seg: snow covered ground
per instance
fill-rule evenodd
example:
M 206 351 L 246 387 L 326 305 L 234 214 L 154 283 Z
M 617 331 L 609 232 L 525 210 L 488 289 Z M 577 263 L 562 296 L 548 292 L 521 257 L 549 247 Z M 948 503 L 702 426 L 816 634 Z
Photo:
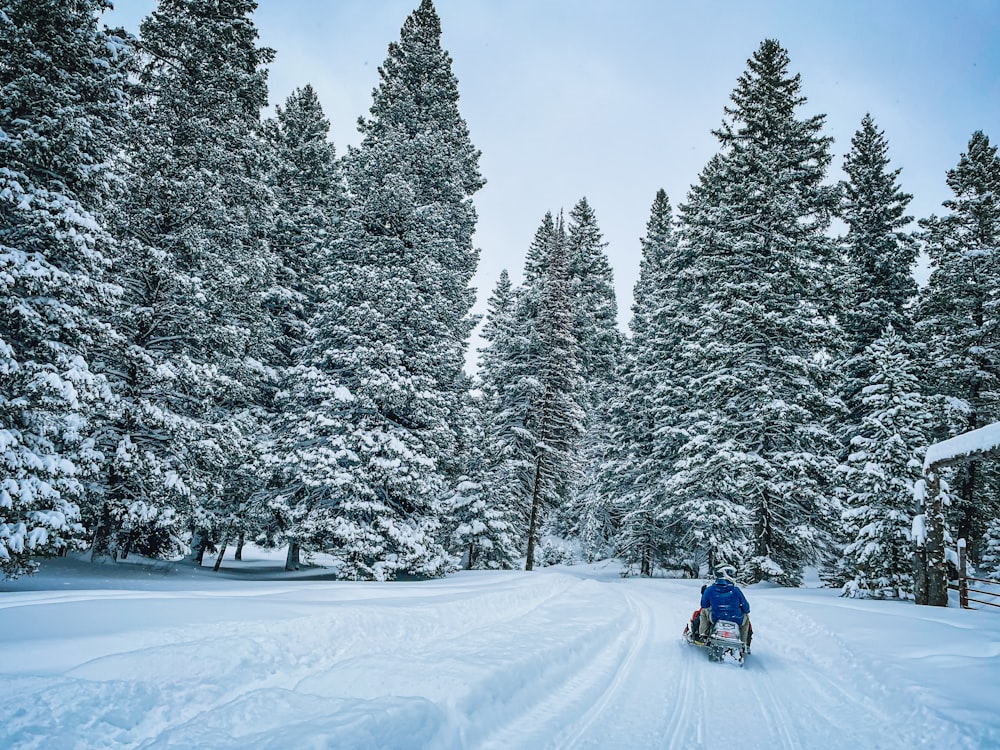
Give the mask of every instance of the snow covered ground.
M 615 564 L 499 573 L 460 573 L 438 581 L 379 584 L 324 581 L 320 570 L 283 575 L 276 560 L 264 558 L 221 570 L 87 565 L 70 559 L 49 561 L 39 575 L 0 584 L 0 748 L 294 749 L 333 748 L 829 748 L 987 748 L 1000 746 L 1000 613 L 917 607 L 909 603 L 848 601 L 822 589 L 748 588 L 756 634 L 746 668 L 707 662 L 704 651 L 683 644 L 678 637 L 698 598 L 698 581 L 621 579 Z

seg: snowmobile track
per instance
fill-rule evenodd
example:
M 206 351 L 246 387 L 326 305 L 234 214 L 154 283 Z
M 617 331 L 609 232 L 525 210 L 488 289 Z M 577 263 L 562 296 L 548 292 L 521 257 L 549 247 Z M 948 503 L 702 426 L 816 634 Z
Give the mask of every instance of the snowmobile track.
M 540 676 L 544 682 L 532 688 L 541 696 L 525 710 L 508 717 L 506 721 L 477 747 L 503 749 L 514 747 L 553 748 L 558 747 L 571 748 L 592 728 L 597 717 L 624 684 L 638 652 L 646 641 L 650 626 L 650 617 L 629 598 L 625 598 L 628 627 L 614 629 L 612 638 L 594 643 L 594 637 L 573 647 L 572 662 L 557 670 Z M 546 737 L 553 724 L 573 725 L 575 718 L 591 714 L 582 725 L 574 726 L 572 738 Z
M 621 693 L 631 674 L 633 666 L 639 654 L 647 644 L 651 631 L 652 615 L 648 606 L 639 603 L 631 595 L 628 599 L 628 606 L 639 623 L 634 635 L 631 648 L 622 660 L 612 679 L 599 697 L 586 712 L 586 718 L 574 727 L 569 735 L 559 740 L 556 746 L 568 750 L 578 746 L 581 740 L 609 706 L 613 697 Z
M 761 673 L 764 679 L 754 680 L 756 684 L 748 690 L 755 698 L 761 709 L 761 715 L 769 727 L 775 741 L 773 747 L 780 747 L 793 749 L 807 746 L 793 729 L 795 725 L 789 712 L 785 707 L 784 702 L 779 692 L 775 690 L 774 680 L 767 670 L 767 666 L 762 664 L 756 671 Z
M 679 642 L 679 646 L 682 650 L 692 652 L 682 656 L 680 673 L 677 685 L 677 694 L 672 703 L 672 708 L 665 724 L 663 748 L 675 748 L 682 747 L 687 727 L 684 720 L 691 715 L 691 701 L 694 690 L 696 670 L 700 667 L 695 663 L 701 660 L 704 656 L 697 647 L 687 643 L 683 639 Z M 699 739 L 701 734 L 701 727 L 699 720 L 698 733 Z

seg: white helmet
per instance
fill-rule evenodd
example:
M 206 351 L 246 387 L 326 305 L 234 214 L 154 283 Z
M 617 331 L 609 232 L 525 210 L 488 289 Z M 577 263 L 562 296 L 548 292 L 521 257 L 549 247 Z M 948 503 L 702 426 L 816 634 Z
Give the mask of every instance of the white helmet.
M 729 564 L 723 563 L 716 566 L 716 577 L 719 579 L 725 579 L 735 583 L 736 575 L 736 571 L 735 567 Z

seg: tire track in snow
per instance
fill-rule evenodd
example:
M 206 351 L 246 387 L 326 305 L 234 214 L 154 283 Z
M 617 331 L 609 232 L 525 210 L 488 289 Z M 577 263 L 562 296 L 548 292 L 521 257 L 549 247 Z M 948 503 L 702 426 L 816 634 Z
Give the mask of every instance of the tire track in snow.
M 766 689 L 773 702 L 783 705 L 793 695 L 811 708 L 809 718 L 798 718 L 798 733 L 805 736 L 802 745 L 848 747 L 871 744 L 871 734 L 858 728 L 878 726 L 883 729 L 876 748 L 907 748 L 917 746 L 967 746 L 968 738 L 955 734 L 955 727 L 939 721 L 902 692 L 876 678 L 849 646 L 822 623 L 790 606 L 769 602 L 769 616 L 778 615 L 787 632 L 794 632 L 798 638 L 775 649 L 772 669 L 762 662 L 760 685 Z M 793 725 L 794 717 L 787 724 Z
M 792 748 L 797 749 L 811 746 L 801 740 L 794 728 L 794 723 L 780 695 L 760 680 L 762 667 L 752 654 L 743 669 L 731 662 L 716 663 L 709 660 L 704 650 L 681 641 L 678 648 L 689 651 L 680 661 L 680 668 L 676 679 L 679 689 L 671 711 L 663 726 L 661 748 L 680 750 L 696 747 Z
M 637 633 L 648 632 L 649 624 L 641 618 L 627 618 L 631 626 L 614 630 L 614 636 L 606 641 L 597 641 L 597 651 L 577 649 L 570 673 L 541 675 L 546 679 L 546 685 L 533 685 L 533 690 L 543 693 L 541 699 L 533 702 L 528 709 L 512 716 L 475 746 L 484 750 L 506 750 L 510 748 L 568 747 L 550 731 L 552 726 L 572 724 L 593 702 L 591 695 L 598 693 L 597 702 L 606 706 L 617 688 L 623 684 L 629 670 L 621 668 L 623 659 L 631 663 L 645 639 L 637 637 Z M 628 613 L 634 612 L 634 605 L 630 598 L 623 597 Z M 595 638 L 601 639 L 601 632 L 595 632 L 590 638 L 592 646 Z M 575 735 L 578 742 L 585 732 L 577 731 Z
M 381 597 L 328 603 L 329 611 L 292 616 L 271 622 L 200 624 L 157 629 L 147 636 L 145 645 L 120 648 L 111 643 L 65 673 L 76 678 L 72 686 L 78 701 L 98 705 L 116 703 L 96 696 L 112 693 L 126 695 L 140 688 L 148 688 L 154 710 L 135 720 L 129 730 L 114 730 L 115 735 L 127 734 L 131 739 L 120 744 L 146 747 L 170 742 L 173 737 L 254 704 L 261 693 L 279 695 L 292 690 L 292 698 L 310 706 L 315 694 L 300 687 L 305 683 L 338 685 L 343 668 L 359 658 L 393 656 L 404 637 L 416 652 L 432 645 L 466 640 L 471 633 L 507 628 L 510 622 L 547 607 L 565 592 L 565 584 L 547 581 L 528 586 L 513 580 L 508 586 L 485 588 L 471 586 L 428 602 L 426 594 L 404 610 L 409 616 L 400 618 L 399 596 L 389 598 L 396 603 L 384 608 Z M 223 684 L 211 679 L 216 673 L 240 673 L 243 681 Z M 142 661 L 148 668 L 143 675 L 128 675 L 127 664 Z M 344 641 L 337 631 L 365 636 Z
M 685 750 L 702 743 L 695 736 L 704 733 L 704 689 L 699 669 L 704 654 L 684 643 L 678 636 L 690 611 L 690 599 L 697 596 L 697 590 L 662 579 L 617 582 L 611 585 L 625 589 L 625 596 L 633 599 L 649 616 L 649 625 L 643 632 L 641 643 L 635 643 L 634 657 L 619 675 L 620 683 L 616 690 L 608 695 L 601 714 L 585 728 L 577 727 L 573 734 L 574 744 L 561 746 L 602 750 L 609 748 L 679 748 Z
M 771 729 L 772 738 L 781 742 L 775 742 L 771 747 L 783 747 L 791 750 L 808 746 L 794 730 L 794 724 L 788 711 L 785 707 L 785 699 L 776 691 L 774 682 L 767 670 L 767 666 L 762 664 L 759 669 L 754 671 L 761 673 L 764 679 L 756 680 L 762 689 L 757 691 L 751 687 L 749 691 L 756 699 L 767 724 Z
M 664 734 L 667 738 L 660 747 L 665 748 L 680 748 L 685 746 L 687 736 L 690 732 L 691 701 L 695 689 L 696 659 L 702 654 L 694 653 L 683 653 L 678 661 L 681 665 L 680 677 L 678 687 L 678 700 L 673 701 L 673 706 L 669 716 L 666 721 Z M 678 645 L 680 650 L 685 651 L 698 648 L 689 645 L 681 639 Z M 701 729 L 699 716 L 696 734 L 700 737 Z M 704 687 L 700 686 L 703 694 Z
M 818 746 L 834 748 L 870 746 L 871 733 L 855 734 L 854 726 L 885 726 L 887 734 L 896 734 L 892 729 L 897 720 L 880 711 L 874 712 L 864 690 L 867 686 L 856 679 L 860 676 L 855 670 L 849 673 L 847 679 L 854 679 L 854 684 L 842 683 L 836 669 L 830 669 L 842 655 L 830 654 L 830 645 L 836 641 L 833 635 L 813 621 L 789 610 L 781 615 L 788 631 L 797 633 L 798 639 L 767 646 L 764 658 L 755 658 L 752 671 L 756 697 L 776 739 L 781 738 L 781 746 L 791 748 Z M 912 746 L 908 740 L 899 741 L 877 747 L 901 747 Z M 790 712 L 788 706 L 808 706 L 808 714 Z M 827 666 L 816 663 L 819 653 Z
M 648 747 L 672 748 L 711 747 L 733 744 L 750 748 L 798 748 L 810 746 L 797 718 L 795 707 L 802 698 L 782 686 L 782 673 L 774 674 L 767 667 L 769 643 L 758 641 L 758 649 L 749 656 L 744 669 L 730 663 L 715 664 L 709 661 L 705 652 L 678 639 L 676 650 L 664 660 L 664 672 L 669 675 L 668 688 L 662 692 L 662 701 L 671 707 L 663 715 L 657 740 Z M 659 627 L 667 626 L 667 617 L 673 617 L 685 606 L 665 587 L 655 593 L 659 604 Z M 685 588 L 678 592 L 685 597 L 691 595 Z M 675 627 L 682 628 L 684 623 L 680 621 Z
M 639 654 L 648 645 L 651 629 L 652 615 L 648 606 L 644 604 L 639 604 L 635 598 L 630 596 L 628 602 L 630 609 L 640 624 L 632 640 L 631 648 L 619 665 L 611 681 L 599 697 L 587 711 L 587 718 L 578 724 L 569 735 L 559 740 L 556 746 L 570 750 L 576 746 L 608 708 L 612 698 L 621 692 L 631 674 L 633 666 Z

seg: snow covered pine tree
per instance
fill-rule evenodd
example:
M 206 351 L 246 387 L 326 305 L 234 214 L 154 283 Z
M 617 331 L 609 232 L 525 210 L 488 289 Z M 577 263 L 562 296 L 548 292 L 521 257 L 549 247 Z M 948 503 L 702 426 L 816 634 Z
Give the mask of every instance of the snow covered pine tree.
M 308 365 L 311 325 L 320 299 L 324 274 L 340 250 L 339 227 L 346 201 L 342 175 L 333 144 L 328 140 L 330 127 L 314 90 L 308 85 L 293 92 L 266 125 L 266 134 L 273 150 L 274 165 L 270 179 L 276 206 L 270 242 L 278 262 L 274 287 L 268 295 L 267 306 L 278 328 L 273 364 L 278 390 L 269 408 L 271 416 L 261 436 L 262 461 L 273 475 L 268 487 L 254 495 L 249 521 L 262 531 L 268 544 L 287 544 L 286 569 L 299 569 L 301 548 L 322 547 L 325 534 L 322 529 L 329 516 L 329 508 L 321 504 L 304 478 L 295 448 L 303 438 L 303 414 L 310 408 L 309 389 L 323 374 Z
M 849 540 L 842 563 L 845 595 L 879 598 L 893 597 L 902 598 L 913 594 L 911 533 L 914 483 L 922 477 L 922 460 L 927 448 L 932 419 L 924 396 L 920 393 L 915 364 L 908 347 L 889 325 L 883 336 L 871 344 L 864 354 L 870 365 L 866 368 L 872 372 L 869 382 L 860 392 L 859 412 L 864 415 L 857 434 L 851 441 L 851 453 L 841 469 L 846 487 L 843 515 L 844 532 Z
M 831 392 L 830 353 L 842 336 L 833 319 L 836 246 L 826 233 L 840 191 L 822 184 L 830 159 L 830 139 L 821 135 L 823 116 L 798 119 L 795 111 L 804 103 L 799 76 L 788 74 L 789 56 L 776 40 L 765 40 L 751 58 L 733 93 L 722 127 L 714 133 L 722 146 L 681 208 L 682 241 L 691 246 L 693 294 L 698 295 L 697 325 L 682 354 L 688 404 L 679 424 L 689 435 L 674 484 L 677 522 L 720 527 L 729 550 L 708 548 L 709 556 L 723 554 L 731 561 L 746 547 L 747 577 L 797 586 L 804 565 L 827 556 L 835 515 L 831 483 L 839 446 L 831 430 L 832 417 L 841 413 L 841 403 Z M 705 530 L 709 538 L 720 538 L 717 531 Z
M 105 351 L 113 334 L 101 317 L 114 306 L 117 290 L 108 283 L 108 254 L 112 241 L 99 217 L 107 187 L 109 157 L 116 148 L 125 101 L 127 42 L 99 27 L 99 13 L 110 5 L 102 0 L 1 0 L 0 5 L 0 571 L 9 578 L 34 569 L 33 557 L 57 553 L 82 533 L 80 509 L 82 474 L 93 474 L 100 457 L 93 449 L 105 388 L 91 367 L 101 351 Z
M 266 242 L 273 209 L 259 115 L 267 100 L 266 68 L 273 51 L 257 46 L 253 0 L 160 0 L 158 7 L 140 26 L 143 55 L 140 77 L 143 95 L 128 152 L 130 171 L 118 231 L 127 250 L 121 254 L 118 279 L 126 291 L 127 312 L 119 323 L 127 339 L 128 363 L 116 388 L 126 400 L 119 429 L 122 470 L 118 472 L 112 520 L 125 518 L 143 497 L 157 505 L 157 517 L 172 513 L 175 529 L 193 531 L 192 557 L 199 561 L 209 541 L 219 542 L 242 523 L 246 498 L 255 480 L 242 469 L 254 463 L 257 440 L 264 418 L 261 402 L 275 326 L 264 305 L 276 264 Z M 115 536 L 119 530 L 113 522 L 106 535 Z
M 440 47 L 441 23 L 430 0 L 424 0 L 405 22 L 383 65 L 368 119 L 359 121 L 363 142 L 347 154 L 345 169 L 351 204 L 342 226 L 343 251 L 328 268 L 303 363 L 316 376 L 307 388 L 300 443 L 291 454 L 318 501 L 330 508 L 325 548 L 339 558 L 344 577 L 386 579 L 401 573 L 438 576 L 454 565 L 440 541 L 439 503 L 465 481 L 455 450 L 465 409 L 464 352 L 474 321 L 470 314 L 475 292 L 469 285 L 479 256 L 471 241 L 477 217 L 470 198 L 482 185 L 478 157 L 458 108 L 458 88 L 448 53 Z M 294 456 L 304 451 L 314 455 L 309 462 Z
M 617 305 L 614 289 L 613 273 L 595 213 L 586 198 L 581 198 L 570 212 L 567 233 L 570 281 L 573 301 L 573 331 L 576 342 L 582 387 L 578 399 L 585 412 L 584 421 L 585 431 L 580 444 L 581 474 L 571 492 L 568 503 L 557 515 L 559 534 L 579 539 L 587 558 L 609 552 L 614 524 L 611 498 L 602 494 L 599 480 L 601 467 L 610 448 L 608 440 L 608 412 L 612 394 L 617 386 L 624 342 L 617 324 Z
M 1000 394 L 997 387 L 1000 376 L 1000 266 L 997 255 L 1000 241 L 1000 161 L 997 150 L 983 132 L 975 132 L 955 168 L 949 171 L 946 179 L 954 197 L 943 204 L 951 213 L 923 221 L 922 241 L 934 267 L 926 285 L 921 291 L 917 314 L 918 340 L 926 346 L 927 361 L 935 363 L 925 371 L 925 386 L 931 393 L 947 397 L 952 407 L 949 434 L 935 435 L 935 439 L 944 439 L 1000 421 Z M 978 564 L 983 546 L 981 540 L 989 523 L 1000 516 L 1000 471 L 996 462 L 973 461 L 958 469 L 952 483 L 951 519 L 957 536 L 968 540 L 970 559 Z
M 664 488 L 674 469 L 679 438 L 675 430 L 678 373 L 674 372 L 681 338 L 681 317 L 677 315 L 679 274 L 677 237 L 673 229 L 673 211 L 664 190 L 656 193 L 643 241 L 639 278 L 635 286 L 630 327 L 633 334 L 626 344 L 621 386 L 610 408 L 609 454 L 601 470 L 601 491 L 620 517 L 616 527 L 615 550 L 627 565 L 638 565 L 640 575 L 652 575 L 654 565 L 685 564 L 684 548 L 700 546 L 695 538 L 679 539 L 665 523 L 664 514 L 667 504 Z

